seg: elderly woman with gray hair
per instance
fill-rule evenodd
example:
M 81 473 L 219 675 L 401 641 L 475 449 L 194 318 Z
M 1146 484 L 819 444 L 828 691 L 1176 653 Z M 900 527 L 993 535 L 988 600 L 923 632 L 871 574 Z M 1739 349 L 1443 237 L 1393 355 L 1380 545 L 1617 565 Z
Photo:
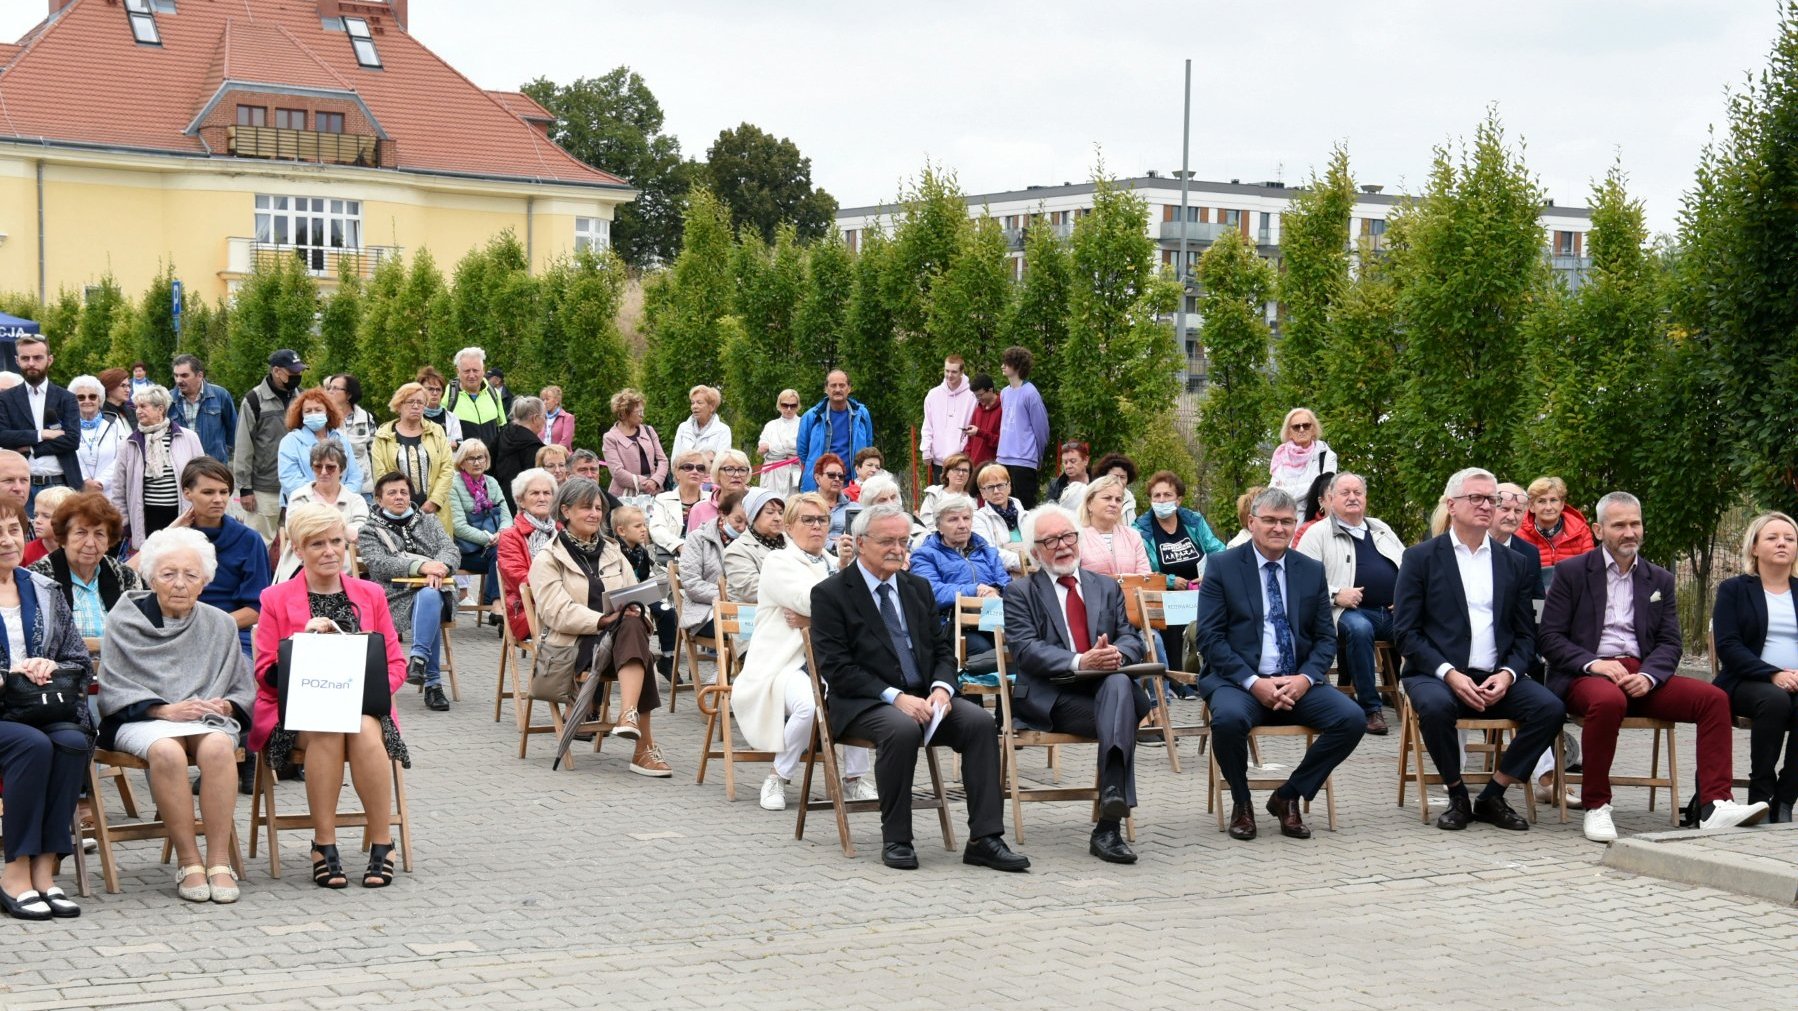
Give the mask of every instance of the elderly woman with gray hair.
M 179 488 L 181 473 L 189 461 L 205 454 L 197 434 L 179 425 L 168 413 L 173 400 L 166 388 L 154 384 L 136 394 L 135 407 L 139 429 L 121 442 L 109 497 L 125 518 L 127 530 L 126 543 L 131 552 L 139 549 L 149 535 L 169 526 L 189 507 Z
M 81 375 L 71 381 L 68 388 L 77 401 L 80 422 L 77 455 L 81 466 L 83 485 L 79 490 L 109 493 L 113 484 L 116 459 L 121 444 L 131 431 L 131 427 L 118 416 L 103 410 L 105 403 L 105 386 L 92 375 Z
M 141 547 L 138 564 L 152 591 L 127 593 L 114 606 L 106 621 L 101 671 L 99 746 L 133 755 L 148 762 L 151 791 L 178 859 L 177 894 L 190 902 L 236 902 L 240 892 L 228 860 L 236 794 L 235 748 L 251 721 L 255 692 L 251 671 L 240 645 L 235 621 L 221 609 L 200 604 L 200 593 L 216 572 L 217 560 L 212 543 L 196 529 L 172 528 L 153 533 Z M 202 861 L 192 820 L 179 814 L 193 807 L 186 769 L 192 764 L 201 770 L 199 797 L 207 847 Z

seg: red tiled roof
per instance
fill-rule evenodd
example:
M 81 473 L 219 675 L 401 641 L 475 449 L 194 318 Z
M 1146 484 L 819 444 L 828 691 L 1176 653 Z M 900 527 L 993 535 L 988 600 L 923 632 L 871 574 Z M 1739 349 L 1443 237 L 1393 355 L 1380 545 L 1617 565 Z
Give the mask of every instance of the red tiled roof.
M 519 91 L 497 90 L 490 89 L 486 92 L 509 111 L 528 122 L 554 122 L 555 116 L 528 95 Z
M 23 44 L 16 44 L 0 43 L 0 68 L 4 68 L 11 60 L 21 52 L 23 48 Z
M 359 68 L 346 34 L 322 28 L 316 0 L 180 0 L 178 13 L 156 15 L 163 46 L 135 44 L 122 5 L 96 0 L 73 0 L 59 15 L 27 33 L 14 57 L 0 50 L 0 136 L 203 155 L 204 145 L 186 130 L 225 79 L 354 92 L 397 145 L 400 169 L 591 185 L 627 186 L 624 180 L 581 163 L 523 120 L 522 95 L 485 92 L 388 19 L 370 18 L 382 69 Z

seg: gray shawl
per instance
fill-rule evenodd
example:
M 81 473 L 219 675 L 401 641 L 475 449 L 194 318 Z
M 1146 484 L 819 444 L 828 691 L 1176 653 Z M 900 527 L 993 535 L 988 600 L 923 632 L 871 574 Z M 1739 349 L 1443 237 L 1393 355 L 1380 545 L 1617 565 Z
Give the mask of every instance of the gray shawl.
M 208 604 L 197 604 L 187 619 L 179 621 L 165 617 L 163 627 L 158 628 L 139 606 L 139 601 L 153 594 L 145 590 L 122 595 L 107 616 L 101 656 L 99 707 L 103 718 L 145 700 L 170 703 L 194 699 L 226 698 L 246 713 L 253 713 L 255 688 L 234 621 L 224 612 Z

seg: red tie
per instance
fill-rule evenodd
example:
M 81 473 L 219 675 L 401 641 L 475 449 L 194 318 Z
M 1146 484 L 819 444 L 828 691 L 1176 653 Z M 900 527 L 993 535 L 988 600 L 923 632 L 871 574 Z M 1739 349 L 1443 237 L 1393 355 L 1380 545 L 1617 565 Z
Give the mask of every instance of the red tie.
M 1073 575 L 1061 576 L 1057 581 L 1067 589 L 1066 612 L 1069 633 L 1076 653 L 1083 653 L 1091 650 L 1091 643 L 1088 632 L 1088 617 L 1084 603 L 1079 591 L 1077 578 Z

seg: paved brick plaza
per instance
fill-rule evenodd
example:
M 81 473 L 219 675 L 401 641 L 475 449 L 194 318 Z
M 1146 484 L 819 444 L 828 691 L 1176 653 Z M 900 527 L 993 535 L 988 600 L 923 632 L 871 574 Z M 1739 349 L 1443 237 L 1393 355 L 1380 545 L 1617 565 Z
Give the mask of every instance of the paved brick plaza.
M 1194 741 L 1183 745 L 1185 774 L 1170 775 L 1162 749 L 1143 749 L 1137 866 L 1115 867 L 1085 855 L 1085 808 L 1075 804 L 1026 807 L 1028 876 L 967 867 L 932 840 L 933 815 L 917 815 L 921 871 L 892 872 L 879 865 L 877 818 L 852 818 L 860 857 L 842 857 L 828 815 L 813 817 L 804 843 L 792 840 L 792 815 L 763 812 L 754 802 L 763 767 L 745 767 L 735 805 L 724 802 L 721 771 L 701 788 L 691 782 L 702 725 L 689 695 L 654 724 L 677 777 L 659 782 L 628 774 L 620 748 L 552 774 L 546 737 L 518 762 L 513 720 L 490 721 L 497 640 L 465 619 L 457 640 L 464 701 L 449 715 L 429 714 L 409 691 L 398 706 L 416 764 L 408 779 L 417 840 L 416 869 L 385 892 L 320 890 L 310 883 L 303 833 L 284 834 L 284 878 L 273 882 L 259 857 L 234 908 L 180 902 L 151 842 L 123 846 L 124 894 L 87 899 L 81 919 L 44 925 L 3 922 L 5 1007 L 945 1007 L 1320 1007 L 1482 1006 L 1791 1007 L 1798 998 L 1798 911 L 1730 894 L 1620 874 L 1597 866 L 1601 849 L 1550 816 L 1529 833 L 1439 832 L 1393 804 L 1397 737 L 1369 738 L 1337 775 L 1340 832 L 1325 832 L 1320 802 L 1310 843 L 1280 839 L 1264 815 L 1259 841 L 1232 843 L 1204 811 L 1205 771 Z M 1645 790 L 1619 789 L 1617 825 L 1624 834 L 1666 829 L 1665 809 L 1650 815 Z M 1618 770 L 1646 764 L 1646 735 L 1626 734 Z M 1298 751 L 1282 742 L 1265 750 L 1265 762 L 1291 764 Z M 1069 754 L 1065 779 L 1090 776 L 1090 758 Z M 281 784 L 284 810 L 303 806 L 300 784 Z M 1798 834 L 1766 829 L 1768 843 L 1798 850 Z M 1692 735 L 1682 729 L 1682 771 L 1692 774 Z M 346 865 L 361 867 L 345 831 Z

